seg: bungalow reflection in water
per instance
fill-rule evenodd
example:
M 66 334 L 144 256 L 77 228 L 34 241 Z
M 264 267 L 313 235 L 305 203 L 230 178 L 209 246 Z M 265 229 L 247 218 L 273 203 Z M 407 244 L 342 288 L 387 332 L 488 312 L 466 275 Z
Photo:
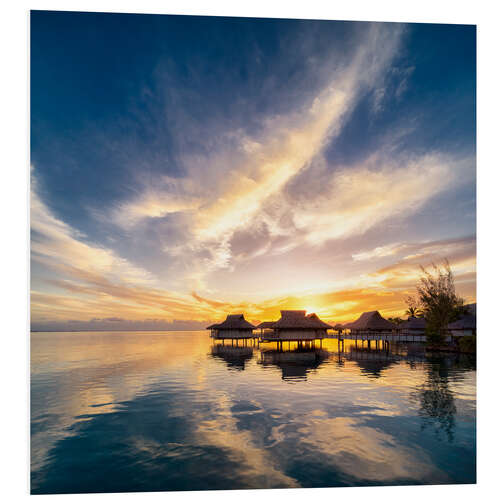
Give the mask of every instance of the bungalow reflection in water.
M 212 357 L 220 359 L 226 362 L 228 368 L 238 370 L 244 370 L 246 364 L 253 356 L 253 351 L 252 347 L 242 346 L 234 346 L 228 345 L 216 344 L 211 347 L 211 353 Z
M 272 350 L 262 351 L 260 359 L 258 363 L 264 367 L 271 366 L 276 366 L 282 371 L 282 380 L 306 380 L 308 372 L 312 371 L 319 367 L 322 363 L 328 359 L 330 355 L 328 351 L 316 348 L 311 349 L 297 350 L 290 351 Z

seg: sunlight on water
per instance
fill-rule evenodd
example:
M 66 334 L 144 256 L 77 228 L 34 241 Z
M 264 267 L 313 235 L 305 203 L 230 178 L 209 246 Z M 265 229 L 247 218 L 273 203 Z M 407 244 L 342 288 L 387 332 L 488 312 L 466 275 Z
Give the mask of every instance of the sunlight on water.
M 475 483 L 476 376 L 474 359 L 461 356 L 426 357 L 421 349 L 392 347 L 390 351 L 361 349 L 346 341 L 343 352 L 334 340 L 323 341 L 322 349 L 297 350 L 294 344 L 280 352 L 274 344 L 239 346 L 214 344 L 205 332 L 96 332 L 88 333 L 32 333 L 31 338 L 31 476 L 33 493 L 109 492 L 246 488 L 315 487 L 362 485 Z

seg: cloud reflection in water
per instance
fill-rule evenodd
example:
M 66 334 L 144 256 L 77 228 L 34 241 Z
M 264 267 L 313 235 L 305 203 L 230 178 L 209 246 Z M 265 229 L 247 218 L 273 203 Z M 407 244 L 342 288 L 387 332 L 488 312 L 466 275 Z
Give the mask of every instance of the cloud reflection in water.
M 256 348 L 213 345 L 204 332 L 134 333 L 110 333 L 32 334 L 32 493 L 181 490 L 243 488 L 267 488 L 393 484 L 466 483 L 475 482 L 475 368 L 460 359 L 426 359 L 413 354 L 358 351 L 346 342 L 345 352 L 338 353 L 336 341 L 325 341 L 321 349 L 279 353 L 272 345 Z M 435 440 L 436 428 L 447 439 Z

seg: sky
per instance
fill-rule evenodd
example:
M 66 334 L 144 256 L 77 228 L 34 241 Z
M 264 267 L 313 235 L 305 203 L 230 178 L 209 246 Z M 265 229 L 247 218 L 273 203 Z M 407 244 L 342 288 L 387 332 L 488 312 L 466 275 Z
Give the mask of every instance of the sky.
M 406 296 L 413 294 L 423 267 L 449 259 L 458 291 L 469 302 L 476 302 L 476 29 L 468 25 L 412 24 L 32 11 L 30 47 L 31 167 L 31 326 L 33 330 L 197 330 L 232 313 L 243 312 L 251 322 L 278 319 L 280 309 L 304 309 L 332 322 L 353 320 L 364 311 L 377 310 L 387 316 L 404 316 Z

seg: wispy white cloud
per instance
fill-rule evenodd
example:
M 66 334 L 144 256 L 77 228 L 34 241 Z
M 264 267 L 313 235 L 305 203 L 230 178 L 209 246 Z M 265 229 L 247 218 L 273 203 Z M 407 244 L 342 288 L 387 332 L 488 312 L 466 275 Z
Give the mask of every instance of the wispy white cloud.
M 431 259 L 448 258 L 451 256 L 474 255 L 476 242 L 475 235 L 462 238 L 456 238 L 434 241 L 395 243 L 358 253 L 352 256 L 354 260 L 369 260 L 376 259 L 388 256 L 397 256 L 403 261 L 419 261 L 423 255 L 428 263 Z
M 466 158 L 458 159 L 435 153 L 413 158 L 404 158 L 377 152 L 360 164 L 332 170 L 324 160 L 316 161 L 304 169 L 287 184 L 283 190 L 265 203 L 250 223 L 238 230 L 239 238 L 247 242 L 257 230 L 260 234 L 260 247 L 255 249 L 253 255 L 260 251 L 277 255 L 290 251 L 302 245 L 320 246 L 329 241 L 345 239 L 361 235 L 370 230 L 384 231 L 384 223 L 397 219 L 402 220 L 409 218 L 430 200 L 445 190 L 453 189 L 469 181 L 473 171 L 473 159 Z M 397 254 L 404 243 L 393 242 L 371 250 L 354 254 L 353 259 L 359 261 Z
M 402 31 L 373 24 L 351 60 L 342 68 L 336 67 L 324 89 L 309 100 L 298 104 L 285 115 L 270 116 L 265 120 L 258 135 L 250 135 L 240 128 L 224 132 L 228 148 L 219 147 L 207 156 L 184 154 L 182 160 L 185 170 L 183 177 L 156 179 L 153 184 L 141 186 L 137 196 L 113 209 L 112 221 L 131 231 L 143 221 L 170 216 L 182 222 L 182 231 L 162 244 L 166 256 L 176 261 L 176 266 L 187 270 L 183 278 L 190 288 L 206 289 L 205 277 L 217 269 L 233 269 L 237 262 L 266 254 L 275 255 L 286 253 L 301 245 L 321 245 L 328 241 L 359 235 L 391 219 L 409 217 L 442 191 L 452 189 L 470 179 L 474 159 L 454 157 L 433 151 L 417 156 L 404 156 L 395 150 L 395 144 L 408 133 L 407 129 L 394 131 L 371 156 L 355 165 L 329 165 L 323 154 L 323 147 L 339 134 L 359 99 L 369 91 L 383 95 L 388 76 L 396 70 L 400 85 L 405 86 L 414 68 L 399 69 L 391 66 L 401 44 Z M 371 256 L 361 253 L 355 255 L 355 260 L 366 260 Z M 379 248 L 378 253 L 394 251 L 388 248 Z
M 469 242 L 451 241 L 423 242 L 433 231 L 422 230 L 425 206 L 437 206 L 448 218 L 451 196 L 460 193 L 453 211 L 465 198 L 458 190 L 474 185 L 474 159 L 452 146 L 422 149 L 419 124 L 422 119 L 416 106 L 395 118 L 386 110 L 407 92 L 415 67 L 400 58 L 405 29 L 398 25 L 367 24 L 350 39 L 316 58 L 308 36 L 292 59 L 308 58 L 299 86 L 273 81 L 290 70 L 289 59 L 280 71 L 249 75 L 252 91 L 233 101 L 219 114 L 201 91 L 185 90 L 176 81 L 155 72 L 153 90 L 136 112 L 146 136 L 155 137 L 150 155 L 145 154 L 143 143 L 128 135 L 122 152 L 129 176 L 110 199 L 85 207 L 99 224 L 99 234 L 109 229 L 109 247 L 96 243 L 54 214 L 40 197 L 35 177 L 32 187 L 32 260 L 41 273 L 35 277 L 31 306 L 34 316 L 91 321 L 93 317 L 167 321 L 177 318 L 210 318 L 225 311 L 250 310 L 256 318 L 285 306 L 302 307 L 300 297 L 306 299 L 313 294 L 308 306 L 322 305 L 320 311 L 346 314 L 382 303 L 388 311 L 397 311 L 402 295 L 418 276 L 418 266 L 448 256 L 463 283 L 475 275 L 475 246 Z M 269 105 L 269 99 L 253 102 L 268 88 L 270 97 L 280 105 Z M 459 212 L 467 218 L 475 212 L 470 207 Z M 412 217 L 421 227 L 410 233 Z M 457 225 L 445 234 L 463 234 Z M 196 76 L 196 65 L 189 72 Z
M 273 198 L 278 199 L 286 185 L 320 153 L 325 144 L 338 134 L 357 101 L 366 92 L 381 82 L 400 46 L 402 33 L 402 28 L 388 29 L 381 25 L 371 25 L 354 55 L 345 66 L 335 68 L 327 85 L 314 97 L 291 108 L 288 114 L 271 116 L 265 119 L 258 135 L 249 135 L 240 129 L 227 132 L 230 149 L 218 148 L 207 157 L 185 154 L 182 159 L 186 174 L 181 178 L 155 181 L 155 185 L 144 186 L 138 196 L 120 205 L 113 212 L 111 219 L 123 227 L 131 228 L 146 218 L 157 218 L 181 212 L 186 219 L 184 237 L 181 241 L 169 241 L 165 246 L 166 254 L 178 257 L 180 245 L 187 259 L 195 255 L 204 254 L 197 269 L 191 269 L 191 275 L 200 278 L 211 270 L 230 266 L 232 258 L 230 242 L 236 232 L 252 224 L 256 217 L 264 218 L 263 206 L 273 204 Z M 297 212 L 294 222 L 301 229 L 308 225 L 309 209 Z M 267 220 L 275 236 L 280 230 L 279 223 Z M 323 224 L 329 223 L 322 214 Z
M 407 90 L 409 85 L 409 81 L 415 69 L 415 66 L 410 66 L 403 69 L 398 69 L 398 76 L 400 76 L 400 80 L 397 87 L 395 91 L 395 98 L 400 99 Z
M 471 161 L 467 159 L 459 161 L 439 154 L 429 154 L 422 157 L 396 161 L 375 155 L 361 165 L 329 173 L 313 182 L 322 184 L 321 190 L 302 191 L 302 198 L 294 204 L 293 221 L 296 228 L 306 233 L 305 240 L 313 244 L 320 244 L 327 240 L 361 234 L 391 217 L 408 217 L 434 196 L 446 189 L 450 189 L 463 181 L 465 172 L 470 171 Z
M 139 284 L 153 283 L 155 279 L 149 272 L 128 262 L 109 249 L 86 242 L 84 235 L 55 216 L 39 196 L 36 175 L 32 174 L 30 209 L 32 237 L 31 242 L 31 253 L 32 259 L 54 269 L 60 268 L 64 266 L 90 272 L 95 272 L 112 279 Z
M 397 254 L 403 249 L 407 247 L 407 244 L 393 243 L 392 244 L 376 247 L 371 250 L 357 253 L 353 254 L 352 257 L 355 261 L 361 261 L 370 260 L 383 257 L 392 256 Z
M 166 186 L 164 189 L 150 188 L 128 202 L 120 203 L 112 210 L 111 219 L 116 224 L 125 229 L 131 229 L 145 218 L 161 218 L 167 215 L 194 210 L 198 208 L 203 201 L 199 198 L 183 193 L 178 193 L 173 187 L 178 184 L 177 180 L 168 179 L 166 182 L 158 182 Z
M 420 266 L 427 267 L 433 264 L 440 264 L 446 259 L 450 264 L 458 282 L 463 284 L 467 283 L 475 285 L 476 261 L 476 239 L 474 235 L 469 237 L 437 241 L 413 243 L 399 246 L 396 254 L 400 257 L 397 261 L 366 275 L 367 280 L 389 289 L 396 289 L 413 288 L 421 275 Z M 472 287 L 468 286 L 464 289 L 470 299 L 476 296 Z
M 87 321 L 99 314 L 110 317 L 118 314 L 128 319 L 149 317 L 172 320 L 177 317 L 187 318 L 196 311 L 199 318 L 209 317 L 213 309 L 198 302 L 189 294 L 178 293 L 164 289 L 158 279 L 146 270 L 117 255 L 116 251 L 84 241 L 86 236 L 55 216 L 39 196 L 36 175 L 33 173 L 31 189 L 31 257 L 33 262 L 48 270 L 45 280 L 38 278 L 36 285 L 32 285 L 31 296 L 31 306 L 32 320 L 36 324 L 43 320 L 68 320 L 75 319 Z

